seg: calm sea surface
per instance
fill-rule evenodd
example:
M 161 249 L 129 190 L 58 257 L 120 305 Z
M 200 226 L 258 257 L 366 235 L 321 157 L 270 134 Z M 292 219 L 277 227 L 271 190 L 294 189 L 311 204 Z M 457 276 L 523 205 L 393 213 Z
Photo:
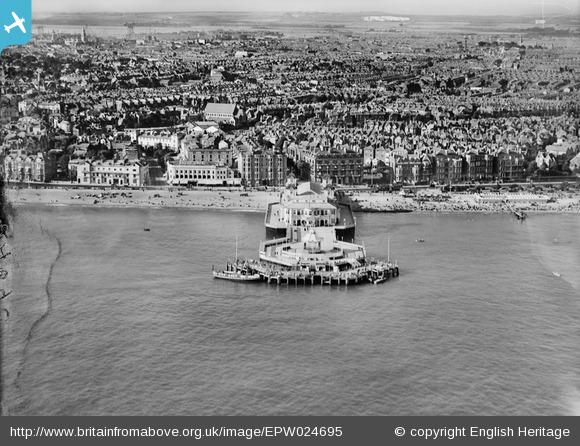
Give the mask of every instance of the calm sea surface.
M 533 215 L 523 224 L 506 215 L 395 215 L 379 214 L 359 215 L 357 235 L 371 256 L 386 257 L 387 233 L 391 235 L 391 255 L 399 261 L 401 277 L 381 285 L 334 287 L 228 283 L 211 278 L 211 266 L 234 256 L 236 234 L 240 239 L 240 255 L 256 257 L 258 244 L 264 235 L 263 214 L 255 213 L 158 209 L 107 209 L 27 206 L 18 207 L 14 240 L 15 266 L 9 318 L 4 327 L 4 363 L 5 403 L 11 415 L 301 414 L 306 415 L 533 414 L 580 414 L 580 215 Z

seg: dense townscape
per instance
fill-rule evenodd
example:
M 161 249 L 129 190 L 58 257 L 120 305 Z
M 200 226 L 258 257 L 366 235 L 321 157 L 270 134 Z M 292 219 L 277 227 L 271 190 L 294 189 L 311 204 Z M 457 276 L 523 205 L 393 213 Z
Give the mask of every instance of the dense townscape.
M 10 38 L 31 38 L 28 44 L 11 40 L 0 53 L 0 323 L 0 414 L 15 418 L 9 438 L 68 437 L 68 416 L 79 416 L 70 438 L 97 438 L 92 417 L 135 416 L 136 424 L 151 423 L 149 430 L 132 428 L 125 417 L 102 438 L 193 439 L 191 425 L 210 426 L 195 439 L 236 442 L 266 437 L 264 429 L 284 429 L 284 441 L 335 437 L 346 444 L 420 439 L 509 441 L 518 436 L 542 445 L 571 436 L 567 420 L 580 415 L 580 298 L 580 4 L 558 10 L 551 1 L 473 2 L 450 0 L 268 2 L 221 0 L 208 4 L 186 0 L 36 1 L 34 15 L 15 10 L 21 0 L 0 6 L 19 12 Z M 22 421 L 25 416 L 63 416 L 46 427 Z M 466 415 L 472 436 L 461 434 L 455 414 Z M 262 426 L 256 416 L 279 417 L 281 428 Z M 501 427 L 504 414 L 516 420 L 510 436 Z M 449 414 L 451 429 L 429 420 Z M 361 435 L 349 423 L 350 418 L 363 419 Z M 366 432 L 381 435 L 378 441 L 360 441 Z M 375 430 L 365 419 L 382 420 Z M 494 418 L 478 424 L 476 415 Z M 159 423 L 156 416 L 177 416 Z M 247 429 L 229 429 L 250 421 Z
M 239 187 L 283 186 L 290 177 L 336 185 L 448 185 L 473 182 L 518 182 L 548 177 L 571 178 L 580 171 L 580 61 L 573 35 L 553 36 L 540 33 L 485 35 L 440 32 L 433 40 L 392 27 L 379 32 L 372 28 L 357 32 L 342 28 L 321 30 L 317 35 L 303 36 L 269 30 L 186 32 L 171 34 L 135 34 L 131 25 L 125 38 L 99 38 L 83 27 L 76 34 L 38 33 L 30 45 L 6 50 L 1 59 L 1 170 L 11 184 L 46 183 L 106 187 L 232 186 Z

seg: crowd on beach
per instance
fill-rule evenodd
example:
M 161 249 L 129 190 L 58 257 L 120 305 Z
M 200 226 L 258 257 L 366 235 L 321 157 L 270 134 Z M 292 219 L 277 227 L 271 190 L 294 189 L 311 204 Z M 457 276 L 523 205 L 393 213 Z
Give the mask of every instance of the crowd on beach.
M 8 189 L 8 197 L 11 202 L 18 205 L 28 204 L 75 205 L 101 207 L 129 207 L 156 208 L 169 207 L 199 209 L 219 209 L 242 210 L 265 212 L 269 203 L 279 201 L 279 191 L 275 190 L 264 191 L 254 190 L 247 192 L 238 191 L 184 190 L 177 189 L 171 190 L 80 190 L 63 188 L 65 189 Z M 386 212 L 511 212 L 514 207 L 529 212 L 580 213 L 580 191 L 572 189 L 566 191 L 555 189 L 545 193 L 534 195 L 538 200 L 530 199 L 520 202 L 516 201 L 521 197 L 516 193 L 505 193 L 501 196 L 509 200 L 511 196 L 515 201 L 509 206 L 503 199 L 492 202 L 479 199 L 480 195 L 475 193 L 443 193 L 439 190 L 425 189 L 410 197 L 397 193 L 379 192 L 366 189 L 349 193 L 355 211 Z
M 8 189 L 8 199 L 15 204 L 38 204 L 104 207 L 135 207 L 150 208 L 173 207 L 200 209 L 265 210 L 269 202 L 276 201 L 279 194 L 272 192 L 257 191 L 251 193 L 219 191 L 194 191 L 142 190 L 134 190 L 129 192 L 121 190 L 80 190 L 63 188 L 65 189 Z

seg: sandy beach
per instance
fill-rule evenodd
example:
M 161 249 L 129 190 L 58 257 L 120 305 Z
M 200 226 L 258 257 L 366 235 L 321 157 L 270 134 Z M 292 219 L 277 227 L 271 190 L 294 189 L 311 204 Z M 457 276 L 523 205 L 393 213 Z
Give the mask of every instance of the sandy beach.
M 269 203 L 278 201 L 280 194 L 276 191 L 253 191 L 243 192 L 239 191 L 185 190 L 119 190 L 105 191 L 98 189 L 79 190 L 75 189 L 9 189 L 7 191 L 7 198 L 13 205 L 40 204 L 59 206 L 71 205 L 80 206 L 111 207 L 149 207 L 160 208 L 164 207 L 204 209 L 222 209 L 256 211 L 265 211 Z M 503 203 L 485 203 L 478 199 L 477 195 L 457 193 L 443 194 L 429 190 L 414 197 L 405 197 L 395 193 L 371 192 L 359 192 L 352 194 L 350 198 L 364 210 L 379 212 L 398 211 L 404 210 L 418 212 L 483 212 L 487 213 L 510 212 L 510 208 Z M 550 202 L 541 201 L 533 202 L 513 203 L 513 207 L 529 212 L 580 213 L 580 194 L 573 192 L 557 192 L 549 196 Z
M 552 201 L 539 200 L 517 201 L 517 194 L 512 195 L 511 208 L 500 201 L 496 203 L 490 203 L 480 199 L 477 194 L 463 193 L 449 193 L 445 194 L 427 188 L 413 197 L 404 197 L 398 194 L 362 192 L 356 194 L 351 197 L 364 209 L 380 211 L 410 210 L 416 212 L 441 212 L 445 213 L 460 212 L 508 213 L 515 209 L 527 212 L 576 213 L 580 213 L 580 195 L 576 192 L 558 192 L 545 196 Z M 507 194 L 503 196 L 511 196 Z
M 33 204 L 64 205 L 114 207 L 159 207 L 212 209 L 213 208 L 239 210 L 262 211 L 267 209 L 268 203 L 277 201 L 279 195 L 276 191 L 268 192 L 259 191 L 251 192 L 205 191 L 197 190 L 193 191 L 165 190 L 115 190 L 85 189 L 81 190 L 71 189 L 7 189 L 8 200 L 14 205 Z

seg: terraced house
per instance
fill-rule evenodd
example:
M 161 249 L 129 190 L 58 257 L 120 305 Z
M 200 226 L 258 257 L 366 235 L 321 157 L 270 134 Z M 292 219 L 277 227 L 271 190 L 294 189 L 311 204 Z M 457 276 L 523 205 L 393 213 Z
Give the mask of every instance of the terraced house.
M 326 178 L 332 180 L 332 183 L 338 185 L 355 185 L 362 184 L 363 179 L 364 159 L 363 154 L 347 150 L 343 151 L 333 150 L 331 151 L 317 151 L 306 155 L 304 159 L 310 166 L 310 180 L 314 182 L 321 183 Z
M 262 186 L 284 186 L 287 178 L 287 156 L 282 153 L 276 152 L 272 150 L 260 150 L 254 151 L 248 150 L 240 152 L 238 156 L 238 169 L 246 185 L 251 187 Z
M 4 158 L 4 173 L 7 182 L 50 182 L 56 173 L 56 162 L 40 152 L 36 154 L 10 153 Z

